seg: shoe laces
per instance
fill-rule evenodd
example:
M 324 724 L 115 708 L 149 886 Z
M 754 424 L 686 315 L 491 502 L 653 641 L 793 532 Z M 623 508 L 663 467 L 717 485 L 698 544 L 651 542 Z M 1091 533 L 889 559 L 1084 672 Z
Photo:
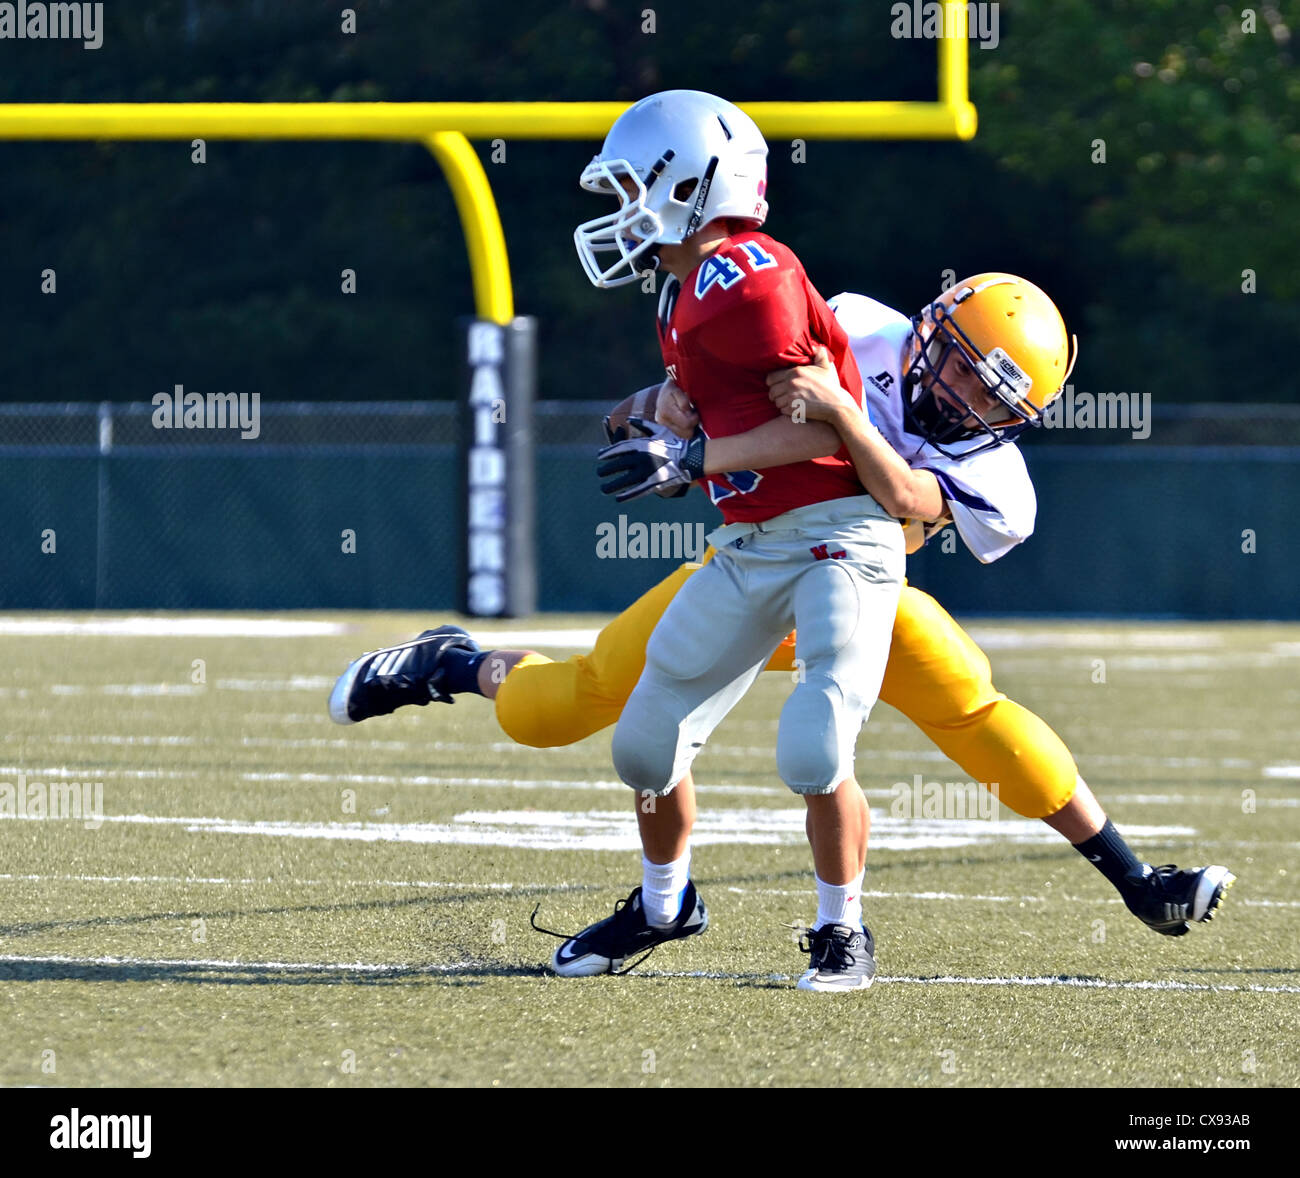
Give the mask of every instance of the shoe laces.
M 834 968 L 846 968 L 853 964 L 854 958 L 851 947 L 852 933 L 846 935 L 834 926 L 828 926 L 819 930 L 807 929 L 799 944 L 800 950 L 810 954 L 810 964 L 815 968 L 829 967 Z
M 631 922 L 636 909 L 631 902 L 639 890 L 639 888 L 629 896 L 616 901 L 613 912 L 613 920 L 616 926 L 620 927 Z M 530 916 L 530 925 L 537 931 L 566 941 L 573 939 L 580 934 L 565 934 L 543 927 L 535 921 L 541 906 L 539 901 Z M 621 976 L 630 972 L 647 959 L 657 946 L 651 946 L 644 954 L 620 970 L 609 970 L 611 976 Z

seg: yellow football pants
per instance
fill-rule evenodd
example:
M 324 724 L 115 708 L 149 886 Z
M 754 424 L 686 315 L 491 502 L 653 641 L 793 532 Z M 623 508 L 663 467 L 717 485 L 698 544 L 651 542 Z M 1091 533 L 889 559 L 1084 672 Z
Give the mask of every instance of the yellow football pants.
M 1078 776 L 1074 760 L 1063 742 L 1043 720 L 994 689 L 988 658 L 932 596 L 905 584 L 900 597 L 880 698 L 911 720 L 974 781 L 995 785 L 999 800 L 1024 817 L 1041 818 L 1059 811 L 1073 796 Z M 593 652 L 558 662 L 531 653 L 513 668 L 497 691 L 496 714 L 502 728 L 515 742 L 534 747 L 556 747 L 576 742 L 615 722 L 642 673 L 647 640 L 673 596 L 700 565 L 686 563 L 654 587 L 600 631 Z M 766 670 L 793 672 L 794 642 L 792 634 L 778 647 Z

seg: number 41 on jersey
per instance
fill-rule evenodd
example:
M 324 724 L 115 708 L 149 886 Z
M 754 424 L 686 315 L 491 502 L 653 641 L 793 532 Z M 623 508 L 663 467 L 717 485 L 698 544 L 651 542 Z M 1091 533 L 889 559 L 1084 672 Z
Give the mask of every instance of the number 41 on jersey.
M 695 297 L 701 300 L 715 285 L 724 290 L 728 289 L 746 277 L 747 271 L 732 258 L 722 254 L 716 254 L 702 261 L 697 273 L 695 284 Z M 748 265 L 750 273 L 776 266 L 778 260 L 755 241 L 741 242 L 738 248 Z

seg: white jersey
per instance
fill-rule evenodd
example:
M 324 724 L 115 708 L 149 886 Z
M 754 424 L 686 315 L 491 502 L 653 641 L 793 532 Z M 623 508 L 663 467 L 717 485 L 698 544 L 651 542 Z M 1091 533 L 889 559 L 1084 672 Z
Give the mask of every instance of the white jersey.
M 1032 534 L 1036 515 L 1036 496 L 1022 456 L 1014 444 L 1003 444 L 966 457 L 949 458 L 908 429 L 903 408 L 905 348 L 912 330 L 909 318 L 874 300 L 858 294 L 841 293 L 828 302 L 847 335 L 863 379 L 866 407 L 871 421 L 911 468 L 929 470 L 938 480 L 956 528 L 969 550 L 984 564 L 996 560 Z M 985 436 L 945 445 L 953 453 L 976 448 L 988 440 Z M 926 525 L 926 539 L 944 525 Z

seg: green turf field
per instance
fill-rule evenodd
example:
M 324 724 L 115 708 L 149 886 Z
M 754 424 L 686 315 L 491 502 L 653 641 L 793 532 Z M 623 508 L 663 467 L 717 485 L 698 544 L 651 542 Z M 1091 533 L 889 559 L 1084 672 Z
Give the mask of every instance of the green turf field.
M 1140 853 L 1159 863 L 1227 863 L 1239 876 L 1217 919 L 1179 940 L 1159 937 L 1129 916 L 1104 880 L 1046 828 L 1003 811 L 993 820 L 891 816 L 895 783 L 958 782 L 963 776 L 894 711 L 879 706 L 859 743 L 858 768 L 876 817 L 866 888 L 881 975 L 871 991 L 843 997 L 796 992 L 804 962 L 787 925 L 812 918 L 816 906 L 799 805 L 773 775 L 774 722 L 790 682 L 769 674 L 725 723 L 697 764 L 702 814 L 693 870 L 713 920 L 706 936 L 660 948 L 633 976 L 563 981 L 543 971 L 555 942 L 528 928 L 535 904 L 548 926 L 572 932 L 603 915 L 640 880 L 630 792 L 613 779 L 606 731 L 571 749 L 535 751 L 506 743 L 487 704 L 471 699 L 338 729 L 323 710 L 328 687 L 351 655 L 424 629 L 426 617 L 303 615 L 336 631 L 296 637 L 13 633 L 14 625 L 52 619 L 26 614 L 0 632 L 0 696 L 7 716 L 0 780 L 11 785 L 9 815 L 0 820 L 0 1085 L 598 1085 L 1272 1086 L 1300 1084 L 1300 761 L 1294 727 L 1300 708 L 1300 626 L 1081 623 L 976 624 L 1003 689 L 1041 713 L 1067 739 L 1088 779 Z M 20 773 L 36 808 L 54 784 L 102 784 L 102 820 L 14 815 Z M 602 618 L 549 616 L 508 629 L 592 627 Z

